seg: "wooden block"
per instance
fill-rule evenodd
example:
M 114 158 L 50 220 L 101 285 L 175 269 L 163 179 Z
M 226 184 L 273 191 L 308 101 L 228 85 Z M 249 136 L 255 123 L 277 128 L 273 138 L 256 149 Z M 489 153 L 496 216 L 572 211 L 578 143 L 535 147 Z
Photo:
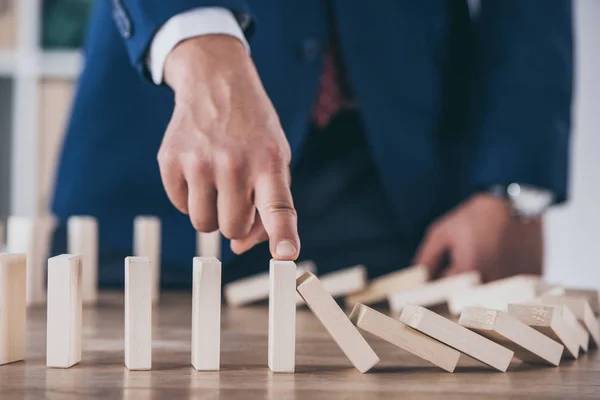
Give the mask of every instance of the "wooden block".
M 564 350 L 564 346 L 527 325 L 518 319 L 503 311 L 468 307 L 462 312 L 458 323 L 463 326 L 513 351 L 516 357 L 525 362 L 536 363 L 558 366 Z
M 16 362 L 25 359 L 26 343 L 26 254 L 8 254 L 0 253 L 0 365 Z
M 74 216 L 69 218 L 68 223 L 68 251 L 70 254 L 81 255 L 83 273 L 82 277 L 83 297 L 83 303 L 91 305 L 97 303 L 98 291 L 98 224 L 96 218 L 88 216 Z
M 259 301 L 268 299 L 269 295 L 270 280 L 268 272 L 237 280 L 224 286 L 224 295 L 228 306 L 233 307 L 239 307 Z M 314 263 L 310 261 L 306 261 L 298 264 L 297 269 L 297 278 L 306 272 L 316 273 L 316 267 Z M 300 296 L 296 294 L 296 304 L 303 304 L 304 302 Z
M 445 303 L 449 297 L 455 293 L 460 293 L 477 285 L 481 282 L 480 273 L 473 271 L 436 280 L 418 287 L 391 293 L 388 298 L 392 314 L 399 315 L 405 305 L 410 304 L 419 305 L 425 307 L 429 307 Z
M 308 271 L 296 280 L 297 290 L 311 310 L 320 321 L 353 365 L 362 373 L 366 372 L 379 362 L 379 358 L 349 319 L 331 295 L 317 277 Z
M 221 262 L 214 257 L 195 257 L 193 263 L 192 326 L 192 365 L 196 370 L 207 371 L 218 371 L 220 367 L 220 335 L 221 313 Z
M 4 0 L 0 2 L 0 50 L 6 50 L 16 47 L 17 29 L 17 12 L 18 0 Z
M 502 372 L 505 372 L 509 365 L 514 353 L 510 350 L 478 334 L 423 307 L 412 305 L 406 305 L 403 310 L 400 316 L 400 321 L 413 328 L 485 364 Z
M 278 373 L 293 373 L 295 369 L 295 336 L 296 314 L 296 303 L 295 299 L 296 291 L 296 266 L 294 262 L 288 261 L 282 261 L 270 260 L 269 324 L 268 345 L 268 365 L 271 371 Z
M 583 289 L 565 288 L 564 295 L 571 297 L 585 297 L 589 303 L 593 311 L 596 315 L 600 314 L 600 298 L 599 289 Z
M 221 241 L 222 239 L 219 230 L 209 233 L 197 232 L 197 245 L 196 254 L 201 257 L 214 257 L 218 259 L 221 258 Z
M 571 327 L 574 331 L 581 349 L 583 352 L 587 352 L 589 347 L 589 334 L 578 321 L 575 315 L 570 308 L 565 305 L 555 305 L 555 307 L 558 307 L 564 319 Z
M 460 354 L 458 351 L 438 341 L 411 328 L 399 321 L 389 317 L 367 306 L 360 304 L 356 304 L 350 316 L 350 320 L 359 328 L 384 340 L 406 351 L 432 363 L 448 372 L 453 372 L 457 364 Z
M 359 265 L 352 267 L 343 269 L 326 274 L 318 278 L 320 282 L 332 297 L 337 298 L 347 296 L 360 291 L 366 287 L 367 283 L 367 271 L 365 267 L 361 265 Z M 297 305 L 305 304 L 303 298 L 297 298 Z M 298 264 L 298 269 L 301 267 Z
M 578 358 L 579 348 L 579 343 L 576 334 L 563 317 L 560 310 L 554 306 L 538 305 L 509 304 L 508 309 L 508 313 L 535 329 L 556 341 L 564 345 L 565 349 L 563 354 L 574 358 Z
M 418 265 L 387 274 L 372 280 L 365 290 L 347 297 L 346 304 L 352 306 L 357 303 L 366 304 L 371 304 L 380 302 L 385 300 L 390 293 L 414 288 L 426 283 L 428 279 L 428 272 L 426 267 Z
M 491 282 L 487 284 L 474 287 L 473 289 L 454 293 L 448 297 L 448 306 L 449 310 L 452 315 L 459 315 L 465 307 L 476 307 L 506 311 L 508 303 L 519 303 L 528 301 L 535 298 L 537 286 L 540 280 L 540 276 L 530 275 L 517 275 L 511 277 Z
M 133 251 L 135 256 L 140 257 L 148 257 L 150 261 L 150 272 L 152 279 L 152 302 L 155 303 L 159 302 L 160 291 L 161 259 L 161 221 L 158 217 L 150 216 L 137 216 L 134 221 L 134 242 Z
M 5 232 L 5 227 L 4 222 L 0 221 L 0 251 L 1 251 L 5 250 L 6 246 L 6 244 L 5 237 L 6 239 Z
M 126 257 L 125 262 L 125 365 L 130 370 L 151 370 L 152 364 L 152 292 L 153 278 L 151 274 L 151 261 L 146 257 Z
M 546 304 L 563 305 L 568 307 L 575 315 L 577 319 L 585 328 L 588 332 L 592 340 L 592 344 L 599 348 L 600 344 L 600 329 L 588 301 L 586 297 L 562 296 L 541 296 L 541 301 Z
M 48 262 L 48 290 L 47 313 L 47 367 L 68 368 L 80 362 L 81 358 L 82 324 L 82 256 L 66 254 L 50 258 Z
M 56 223 L 54 218 L 50 216 L 45 216 L 33 218 L 10 216 L 8 222 L 7 248 L 10 253 L 23 253 L 27 255 L 27 297 L 26 301 L 28 306 L 34 306 L 46 303 L 46 271 L 48 255 L 50 250 L 51 240 Z

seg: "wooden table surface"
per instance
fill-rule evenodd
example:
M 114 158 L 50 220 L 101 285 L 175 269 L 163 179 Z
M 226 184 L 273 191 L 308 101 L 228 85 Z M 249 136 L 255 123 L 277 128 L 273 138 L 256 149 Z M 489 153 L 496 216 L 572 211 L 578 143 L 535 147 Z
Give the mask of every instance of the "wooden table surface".
M 312 313 L 306 309 L 299 309 L 297 316 L 296 374 L 272 374 L 267 368 L 267 342 L 268 310 L 265 305 L 236 309 L 223 308 L 221 372 L 197 372 L 190 366 L 191 328 L 191 295 L 187 293 L 165 293 L 154 315 L 153 348 L 153 371 L 128 371 L 124 365 L 123 294 L 103 293 L 98 307 L 84 309 L 83 346 L 82 363 L 67 370 L 45 368 L 46 312 L 44 307 L 28 310 L 27 361 L 0 366 L 0 399 L 132 399 L 141 400 L 202 398 L 207 399 L 307 399 L 313 400 L 339 398 L 350 399 L 368 398 L 441 399 L 497 398 L 542 399 L 591 398 L 600 399 L 600 353 L 597 349 L 575 361 L 563 361 L 558 368 L 525 365 L 515 360 L 506 373 L 496 372 L 463 355 L 455 372 L 450 374 L 370 335 L 363 333 L 381 359 L 380 363 L 366 375 L 355 370 Z

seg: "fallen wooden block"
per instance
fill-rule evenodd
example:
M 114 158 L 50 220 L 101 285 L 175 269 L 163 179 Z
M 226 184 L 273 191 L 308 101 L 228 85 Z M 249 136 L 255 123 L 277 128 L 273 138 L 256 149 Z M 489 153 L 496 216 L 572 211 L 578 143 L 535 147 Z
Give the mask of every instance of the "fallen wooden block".
M 575 315 L 577 319 L 585 328 L 588 332 L 592 340 L 592 342 L 596 347 L 600 347 L 600 328 L 588 301 L 585 297 L 561 296 L 544 296 L 540 299 L 544 304 L 557 305 L 563 305 L 568 307 Z
M 130 370 L 151 370 L 152 366 L 152 288 L 153 282 L 151 262 L 148 257 L 126 257 L 125 262 L 125 365 Z
M 97 302 L 98 294 L 98 223 L 95 217 L 87 216 L 73 216 L 68 219 L 68 253 L 75 255 L 81 255 L 82 272 L 83 304 L 92 305 Z
M 26 347 L 26 254 L 8 254 L 0 253 L 0 365 L 16 362 L 25 359 Z
M 449 297 L 455 293 L 460 293 L 469 289 L 477 285 L 481 282 L 480 274 L 476 271 L 463 273 L 459 275 L 451 276 L 430 282 L 412 289 L 409 289 L 391 293 L 388 297 L 391 312 L 395 315 L 399 315 L 405 305 L 412 304 L 425 307 L 429 307 L 445 303 Z
M 406 305 L 399 318 L 400 321 L 409 326 L 485 364 L 502 372 L 506 372 L 514 353 L 510 350 L 474 332 L 423 307 L 412 305 Z
M 214 257 L 218 259 L 221 258 L 221 236 L 220 231 L 217 230 L 209 233 L 197 232 L 197 239 L 196 252 L 197 256 L 202 257 Z
M 46 303 L 46 272 L 48 255 L 50 250 L 51 240 L 55 225 L 55 219 L 50 216 L 44 216 L 36 218 L 32 218 L 11 216 L 8 220 L 7 231 L 7 250 L 11 253 L 22 253 L 27 255 L 27 273 L 26 283 L 27 287 L 26 300 L 28 306 L 36 306 Z
M 150 216 L 139 216 L 134 219 L 134 241 L 133 252 L 136 257 L 148 257 L 150 262 L 150 268 L 149 273 L 151 274 L 152 302 L 155 303 L 159 302 L 160 291 L 161 259 L 161 221 L 158 217 Z
M 388 274 L 382 276 L 372 280 L 365 290 L 349 296 L 346 299 L 346 305 L 351 306 L 358 303 L 365 304 L 371 304 L 380 302 L 386 300 L 387 296 L 391 293 L 403 290 L 415 288 L 426 283 L 428 279 L 428 272 L 426 267 L 418 265 L 401 270 Z
M 570 297 L 584 297 L 588 301 L 590 306 L 591 306 L 592 310 L 596 315 L 600 314 L 600 289 L 585 289 L 565 288 L 564 295 Z
M 81 358 L 82 318 L 82 264 L 80 256 L 66 254 L 50 258 L 48 262 L 48 288 L 47 311 L 47 359 L 46 363 L 47 367 L 68 368 L 80 362 Z
M 540 332 L 564 345 L 565 349 L 562 355 L 567 355 L 573 358 L 577 358 L 579 353 L 579 343 L 576 335 L 573 329 L 565 320 L 561 314 L 561 310 L 554 306 L 515 304 L 509 304 L 508 309 L 508 313 Z
M 513 351 L 516 357 L 524 362 L 544 364 L 558 366 L 564 350 L 564 346 L 541 333 L 514 317 L 503 311 L 468 307 L 461 314 L 458 323 L 463 326 Z
M 360 304 L 356 304 L 353 309 L 350 315 L 350 319 L 357 327 L 386 341 L 439 367 L 448 372 L 453 372 L 457 364 L 460 354 L 458 351 L 440 342 L 409 327 L 403 323 L 387 316 L 367 306 Z
M 587 353 L 589 346 L 589 334 L 585 328 L 580 324 L 575 315 L 570 308 L 565 305 L 555 305 L 555 307 L 558 307 L 565 321 L 570 325 L 573 330 L 582 351 Z
M 221 314 L 221 262 L 214 257 L 195 257 L 193 263 L 192 323 L 192 365 L 196 370 L 205 371 L 218 371 L 220 367 L 220 336 Z
M 268 365 L 271 371 L 278 373 L 293 373 L 295 369 L 295 353 L 296 297 L 296 267 L 295 262 L 271 260 L 270 265 L 269 323 L 268 340 Z
M 307 272 L 298 278 L 296 281 L 297 290 L 311 310 L 320 321 L 353 365 L 362 373 L 366 372 L 379 362 L 379 358 L 349 319 L 324 286 L 314 274 Z
M 319 280 L 326 290 L 332 297 L 337 298 L 342 297 L 356 293 L 364 289 L 367 283 L 367 271 L 365 267 L 361 265 L 343 269 L 329 273 L 319 277 Z M 301 297 L 297 299 L 297 305 L 301 305 L 305 303 Z M 298 264 L 298 269 L 301 267 Z
M 495 281 L 460 292 L 456 292 L 448 297 L 448 309 L 452 315 L 458 315 L 467 307 L 476 307 L 506 311 L 508 303 L 519 303 L 528 301 L 536 297 L 536 290 L 540 277 L 533 275 L 518 275 Z
M 224 296 L 228 306 L 233 307 L 237 307 L 268 299 L 270 289 L 270 282 L 269 273 L 267 272 L 245 278 L 229 283 L 224 286 Z M 316 267 L 314 263 L 310 261 L 306 261 L 298 264 L 297 269 L 297 277 L 306 272 L 316 273 Z M 296 303 L 300 305 L 304 303 L 300 296 L 296 294 Z

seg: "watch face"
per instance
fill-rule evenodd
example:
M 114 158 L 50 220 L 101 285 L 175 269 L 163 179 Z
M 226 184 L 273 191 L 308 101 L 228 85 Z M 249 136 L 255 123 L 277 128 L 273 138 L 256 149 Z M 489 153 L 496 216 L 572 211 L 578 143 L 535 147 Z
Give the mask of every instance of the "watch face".
M 508 186 L 507 191 L 513 205 L 514 210 L 521 216 L 532 218 L 540 216 L 553 202 L 553 195 L 550 191 L 530 186 L 513 183 Z

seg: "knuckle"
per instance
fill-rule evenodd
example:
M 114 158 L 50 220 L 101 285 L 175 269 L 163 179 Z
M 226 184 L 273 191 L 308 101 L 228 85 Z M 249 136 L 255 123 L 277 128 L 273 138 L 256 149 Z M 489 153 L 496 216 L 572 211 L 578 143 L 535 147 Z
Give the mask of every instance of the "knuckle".
M 218 168 L 224 172 L 229 175 L 240 176 L 243 172 L 245 168 L 244 162 L 240 157 L 229 152 L 221 152 L 217 157 L 217 162 Z
M 195 173 L 204 172 L 210 170 L 210 161 L 205 157 L 196 152 L 190 154 L 186 156 L 186 163 L 191 171 Z
M 161 148 L 157 155 L 157 160 L 161 168 L 173 168 L 178 162 L 178 158 L 175 152 L 169 149 Z
M 286 167 L 289 163 L 289 157 L 279 144 L 279 143 L 274 142 L 265 146 L 264 151 L 264 164 L 267 169 L 273 171 L 278 171 Z

